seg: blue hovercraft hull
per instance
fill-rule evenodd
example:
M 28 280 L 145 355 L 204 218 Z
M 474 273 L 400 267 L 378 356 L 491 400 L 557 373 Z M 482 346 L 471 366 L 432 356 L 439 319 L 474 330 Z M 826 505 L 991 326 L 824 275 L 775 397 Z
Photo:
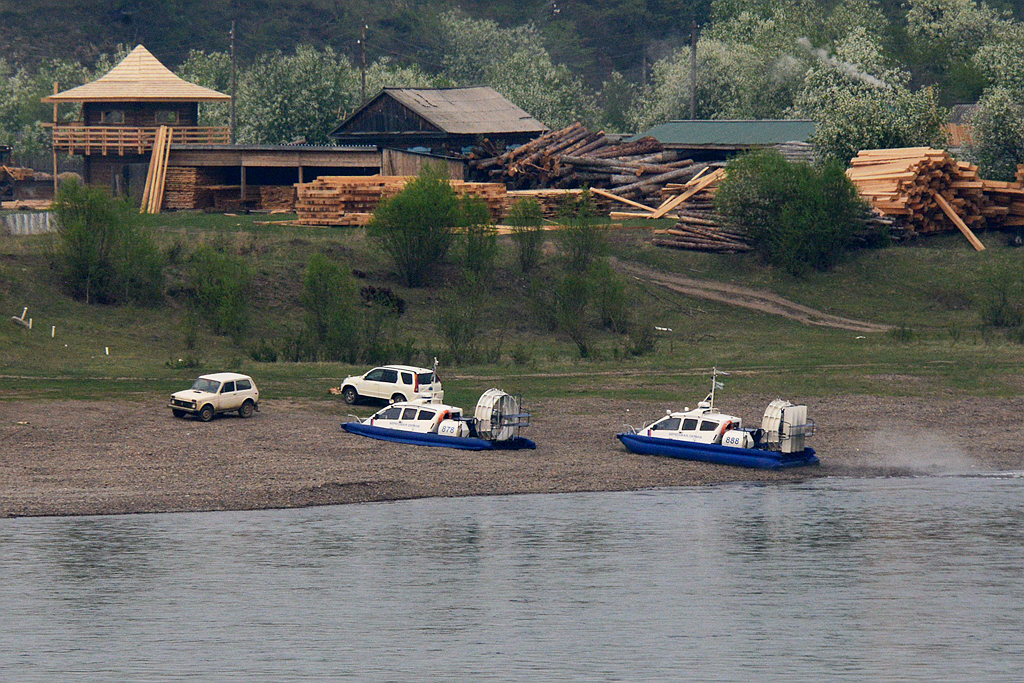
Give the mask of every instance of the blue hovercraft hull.
M 805 448 L 802 452 L 787 454 L 771 451 L 699 443 L 645 436 L 631 433 L 620 433 L 616 436 L 631 452 L 648 455 L 656 455 L 728 465 L 773 470 L 799 466 L 816 465 L 820 462 L 812 448 Z
M 359 422 L 348 422 L 342 424 L 342 428 L 351 433 L 377 439 L 413 445 L 450 447 L 465 450 L 505 450 L 536 449 L 535 442 L 519 436 L 503 442 L 494 442 L 478 438 L 441 436 L 433 433 L 420 433 L 372 426 L 363 424 Z

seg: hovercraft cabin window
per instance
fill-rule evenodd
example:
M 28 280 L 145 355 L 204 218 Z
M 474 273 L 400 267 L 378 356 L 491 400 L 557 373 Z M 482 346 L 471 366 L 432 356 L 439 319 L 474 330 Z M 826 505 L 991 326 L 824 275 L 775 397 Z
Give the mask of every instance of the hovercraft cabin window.
M 406 420 L 415 420 L 416 418 L 417 408 L 405 408 L 401 419 Z
M 678 431 L 680 423 L 680 418 L 667 418 L 650 427 L 652 430 L 661 431 Z
M 399 419 L 403 408 L 397 407 L 390 407 L 378 414 L 377 419 L 395 420 Z
M 682 428 L 683 431 L 693 431 L 697 429 L 698 420 L 695 418 L 687 418 L 683 421 Z
M 432 420 L 435 416 L 435 412 L 428 410 L 420 410 L 416 419 L 422 421 L 428 421 Z
M 703 420 L 700 425 L 700 431 L 704 432 L 717 430 L 719 426 L 718 422 Z

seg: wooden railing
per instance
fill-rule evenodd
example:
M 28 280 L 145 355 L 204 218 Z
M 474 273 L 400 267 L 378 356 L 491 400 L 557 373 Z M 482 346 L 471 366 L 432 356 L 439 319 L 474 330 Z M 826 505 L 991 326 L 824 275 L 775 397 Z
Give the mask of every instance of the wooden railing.
M 52 128 L 53 134 L 53 145 L 55 150 L 75 154 L 91 155 L 95 154 L 108 155 L 144 154 L 151 151 L 156 140 L 157 126 L 145 127 L 92 126 L 78 125 L 60 125 Z M 228 144 L 230 140 L 229 128 L 225 127 L 196 127 L 174 126 L 172 130 L 171 144 Z

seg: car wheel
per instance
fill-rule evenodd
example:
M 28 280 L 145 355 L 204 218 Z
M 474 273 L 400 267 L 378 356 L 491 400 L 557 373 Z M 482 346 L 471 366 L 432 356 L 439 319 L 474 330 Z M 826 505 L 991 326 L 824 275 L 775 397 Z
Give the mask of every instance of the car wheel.
M 204 422 L 209 422 L 213 418 L 214 414 L 214 410 L 211 404 L 205 404 L 200 410 L 198 414 L 199 419 Z
M 239 416 L 243 418 L 249 418 L 253 416 L 254 410 L 254 405 L 252 401 L 246 400 L 239 409 L 238 412 Z
M 172 409 L 172 413 L 175 418 L 183 418 L 186 414 L 186 412 L 182 410 L 176 409 Z
M 406 397 L 402 394 L 396 393 L 391 398 L 391 403 L 403 402 L 406 401 Z
M 359 399 L 359 395 L 355 388 L 350 386 L 346 386 L 342 391 L 343 398 L 347 404 L 351 405 L 356 403 Z

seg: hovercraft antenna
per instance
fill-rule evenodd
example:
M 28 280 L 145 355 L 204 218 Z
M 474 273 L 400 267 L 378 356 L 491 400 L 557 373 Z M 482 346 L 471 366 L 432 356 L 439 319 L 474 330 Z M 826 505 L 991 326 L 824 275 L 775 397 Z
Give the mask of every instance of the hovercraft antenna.
M 720 389 L 724 388 L 724 384 L 717 381 L 717 375 L 729 376 L 729 373 L 724 371 L 718 371 L 716 367 L 713 366 L 713 373 L 711 390 L 705 400 L 705 401 L 709 402 L 709 408 L 713 410 L 714 408 L 714 397 L 716 389 Z

